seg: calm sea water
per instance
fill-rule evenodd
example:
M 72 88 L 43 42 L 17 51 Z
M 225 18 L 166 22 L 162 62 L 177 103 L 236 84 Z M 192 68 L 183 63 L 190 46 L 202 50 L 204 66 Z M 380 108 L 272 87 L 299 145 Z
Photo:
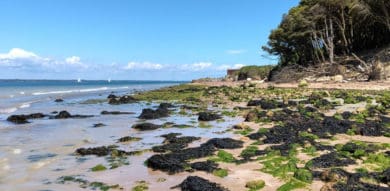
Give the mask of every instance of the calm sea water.
M 30 107 L 34 103 L 47 101 L 51 99 L 73 97 L 79 97 L 91 95 L 96 95 L 96 93 L 105 94 L 112 92 L 121 93 L 125 92 L 130 93 L 136 91 L 142 91 L 186 82 L 166 81 L 114 81 L 98 80 L 94 81 L 60 80 L 0 80 L 0 115 L 12 113 L 24 108 Z

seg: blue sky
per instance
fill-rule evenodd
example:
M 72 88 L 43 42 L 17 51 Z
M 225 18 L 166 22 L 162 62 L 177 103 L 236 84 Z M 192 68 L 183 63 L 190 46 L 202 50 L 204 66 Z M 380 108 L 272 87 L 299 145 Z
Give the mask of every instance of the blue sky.
M 0 78 L 47 79 L 108 79 L 177 80 L 189 80 L 195 78 L 210 76 L 224 76 L 226 68 L 232 68 L 244 65 L 263 65 L 277 62 L 262 56 L 267 54 L 261 51 L 261 46 L 266 44 L 270 31 L 278 25 L 283 15 L 292 7 L 298 5 L 298 0 L 111 0 L 0 0 Z

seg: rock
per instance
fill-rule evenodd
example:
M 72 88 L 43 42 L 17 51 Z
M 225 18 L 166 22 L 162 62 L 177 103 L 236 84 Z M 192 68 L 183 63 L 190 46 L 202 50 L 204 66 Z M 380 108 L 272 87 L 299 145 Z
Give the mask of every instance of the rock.
M 156 169 L 167 172 L 170 174 L 178 173 L 184 171 L 186 164 L 183 160 L 180 160 L 180 158 L 176 158 L 175 155 L 170 154 L 162 155 L 158 154 L 160 155 L 154 155 L 147 160 L 147 166 L 153 169 Z
M 82 156 L 91 155 L 95 155 L 100 157 L 103 156 L 111 155 L 120 156 L 127 155 L 131 154 L 121 150 L 117 150 L 115 146 L 100 146 L 102 147 L 84 148 L 79 148 L 74 152 L 77 154 Z
M 175 108 L 177 106 L 172 105 L 174 104 L 168 103 L 160 103 L 159 108 L 163 108 L 167 109 L 171 108 Z
M 170 151 L 171 152 L 176 152 L 181 150 L 188 146 L 188 144 L 196 140 L 198 140 L 201 138 L 199 137 L 190 136 L 176 137 L 181 134 L 175 133 L 169 133 L 171 134 L 162 135 L 162 137 L 165 137 L 164 143 L 166 143 L 163 145 L 151 147 L 154 152 L 159 152 L 161 153 Z
M 94 124 L 93 127 L 98 128 L 96 127 L 100 127 L 107 126 L 105 124 L 101 123 L 96 123 L 98 124 Z
M 54 100 L 56 101 L 54 102 L 63 102 L 64 100 L 60 98 L 58 98 Z
M 157 125 L 150 123 L 139 123 L 141 124 L 136 124 L 131 127 L 133 128 L 141 131 L 154 130 L 162 127 L 161 125 Z
M 286 106 L 286 105 L 281 102 L 275 101 L 277 100 L 266 99 L 263 99 L 259 100 L 250 100 L 247 105 L 248 106 L 259 106 L 263 109 L 267 109 L 265 110 L 271 109 L 282 108 Z
M 134 97 L 127 95 L 120 97 L 108 96 L 110 97 L 112 97 L 108 99 L 108 103 L 114 105 L 124 104 L 135 103 L 137 101 Z
M 229 138 L 215 138 L 211 139 L 203 144 L 207 145 L 211 145 L 217 148 L 222 149 L 233 149 L 242 148 L 243 146 L 243 141 L 233 139 Z
M 198 118 L 199 121 L 212 121 L 223 118 L 219 115 L 211 112 L 201 112 L 197 115 L 199 115 Z
M 250 111 L 246 116 L 245 121 L 250 122 L 254 122 L 258 120 L 258 118 L 259 120 L 258 115 L 256 111 Z
M 165 154 L 160 154 L 154 155 L 147 160 L 147 166 L 153 169 L 167 172 L 171 174 L 183 172 L 188 165 L 187 161 L 191 159 L 195 159 L 207 157 L 213 155 L 217 149 L 228 149 L 243 148 L 243 141 L 236 140 L 229 138 L 213 138 L 198 147 L 183 149 L 173 152 Z M 168 134 L 164 137 L 176 137 L 178 134 Z M 195 139 L 191 138 L 187 140 L 186 139 L 180 140 L 188 142 Z M 178 142 L 170 143 L 175 144 L 180 143 L 180 141 L 176 141 Z
M 169 115 L 169 110 L 166 108 L 157 108 L 156 110 L 150 109 L 143 109 L 142 112 L 138 118 L 143 119 L 156 119 L 164 117 L 168 117 Z
M 12 115 L 8 117 L 7 120 L 8 121 L 12 122 L 16 124 L 25 124 L 30 122 L 28 121 L 26 116 L 20 115 Z
M 117 98 L 117 96 L 113 94 L 111 94 L 106 98 L 109 99 L 113 99 Z
M 125 115 L 134 114 L 134 112 L 127 112 L 113 111 L 102 111 L 101 114 L 104 115 Z
M 32 113 L 34 114 L 22 115 L 12 115 L 7 118 L 7 121 L 14 122 L 12 123 L 19 124 L 24 124 L 29 123 L 28 119 L 34 119 L 43 118 L 47 116 L 41 113 Z
M 189 176 L 179 185 L 173 188 L 179 188 L 183 191 L 228 191 L 228 189 L 224 188 L 217 184 L 209 181 L 203 178 L 196 176 Z
M 58 114 L 53 117 L 50 118 L 53 119 L 61 119 L 76 118 L 86 118 L 93 117 L 93 115 L 71 115 L 69 112 L 65 111 L 60 111 Z
M 311 160 L 314 168 L 325 168 L 336 167 L 347 166 L 352 164 L 356 164 L 356 162 L 354 160 L 344 157 L 334 152 L 331 153 L 322 155 Z
M 62 119 L 71 118 L 72 116 L 69 112 L 65 111 L 60 111 L 59 114 L 58 114 L 53 118 L 58 119 Z

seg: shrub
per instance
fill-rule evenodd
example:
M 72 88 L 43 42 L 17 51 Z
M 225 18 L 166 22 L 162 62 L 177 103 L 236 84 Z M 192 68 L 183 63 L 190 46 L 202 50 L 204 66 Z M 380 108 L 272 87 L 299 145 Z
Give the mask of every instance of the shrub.
M 262 79 L 267 78 L 269 74 L 273 67 L 274 66 L 268 65 L 264 65 L 266 66 L 246 66 L 241 68 L 238 74 L 238 80 L 246 80 L 247 78 L 258 79 Z

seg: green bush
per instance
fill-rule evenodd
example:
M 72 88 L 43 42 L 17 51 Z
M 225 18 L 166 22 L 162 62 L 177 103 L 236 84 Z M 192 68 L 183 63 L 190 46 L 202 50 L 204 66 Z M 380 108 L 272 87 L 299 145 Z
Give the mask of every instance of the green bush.
M 258 79 L 262 79 L 267 78 L 269 74 L 273 67 L 274 66 L 268 65 L 264 65 L 266 66 L 246 66 L 241 68 L 238 74 L 238 80 L 246 80 L 247 78 Z

